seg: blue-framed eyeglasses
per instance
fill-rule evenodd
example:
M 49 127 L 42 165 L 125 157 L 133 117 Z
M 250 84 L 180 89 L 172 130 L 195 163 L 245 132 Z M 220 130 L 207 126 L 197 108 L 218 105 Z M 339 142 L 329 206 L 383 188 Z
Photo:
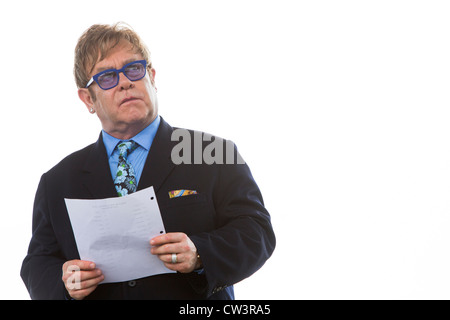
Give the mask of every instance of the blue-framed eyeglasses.
M 123 73 L 130 81 L 137 81 L 145 77 L 146 73 L 147 65 L 147 60 L 139 60 L 127 64 L 123 66 L 123 68 L 119 70 L 115 69 L 109 69 L 101 72 L 95 75 L 90 79 L 85 88 L 88 88 L 94 81 L 98 84 L 100 88 L 104 90 L 108 90 L 113 88 L 118 85 L 119 81 L 119 73 Z

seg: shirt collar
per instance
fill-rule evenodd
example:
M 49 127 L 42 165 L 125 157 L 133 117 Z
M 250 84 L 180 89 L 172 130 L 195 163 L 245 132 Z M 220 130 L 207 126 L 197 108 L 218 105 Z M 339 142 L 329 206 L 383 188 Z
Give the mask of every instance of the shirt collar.
M 113 153 L 117 144 L 122 141 L 127 141 L 132 140 L 139 144 L 139 146 L 149 151 L 154 138 L 159 127 L 160 121 L 160 116 L 158 115 L 153 122 L 135 136 L 128 140 L 121 140 L 114 137 L 107 133 L 106 131 L 102 130 L 102 136 L 108 157 L 110 157 Z

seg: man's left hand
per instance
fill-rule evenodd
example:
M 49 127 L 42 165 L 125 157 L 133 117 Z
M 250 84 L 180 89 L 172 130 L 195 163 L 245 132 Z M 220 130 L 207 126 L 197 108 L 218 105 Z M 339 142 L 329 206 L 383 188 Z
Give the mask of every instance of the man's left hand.
M 151 253 L 158 256 L 160 260 L 162 260 L 167 268 L 171 270 L 183 273 L 189 273 L 201 267 L 201 262 L 198 256 L 197 250 L 194 244 L 186 234 L 182 233 L 169 233 L 156 237 L 150 240 L 151 247 Z M 173 254 L 176 254 L 176 263 L 171 262 Z

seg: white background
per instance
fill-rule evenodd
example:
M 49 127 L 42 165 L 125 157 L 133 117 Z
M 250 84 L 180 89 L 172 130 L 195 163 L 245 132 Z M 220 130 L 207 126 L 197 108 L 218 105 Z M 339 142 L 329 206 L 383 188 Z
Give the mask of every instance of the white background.
M 2 1 L 0 11 L 1 48 L 0 52 L 1 172 L 0 196 L 2 205 L 0 227 L 1 270 L 0 299 L 29 299 L 19 274 L 31 234 L 31 218 L 34 196 L 40 176 L 67 155 L 95 141 L 100 131 L 100 124 L 96 116 L 90 115 L 78 97 L 72 73 L 74 48 L 81 33 L 94 23 L 127 22 L 138 32 L 150 48 L 156 73 L 160 113 L 171 125 L 206 131 L 234 141 L 252 170 L 271 215 L 278 242 L 275 253 L 262 269 L 235 287 L 237 299 L 450 299 L 450 267 L 450 124 L 449 92 L 450 84 L 450 4 L 446 1 L 290 1 L 286 0 L 170 1 Z

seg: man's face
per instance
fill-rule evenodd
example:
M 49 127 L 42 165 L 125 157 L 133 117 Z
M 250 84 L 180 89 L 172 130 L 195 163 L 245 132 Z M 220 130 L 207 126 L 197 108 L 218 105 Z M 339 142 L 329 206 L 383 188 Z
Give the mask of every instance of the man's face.
M 156 118 L 157 114 L 156 90 L 154 84 L 155 71 L 152 68 L 143 79 L 136 81 L 131 81 L 122 73 L 119 74 L 119 82 L 117 86 L 108 90 L 102 90 L 95 81 L 90 87 L 91 92 L 87 89 L 79 89 L 79 97 L 86 105 L 89 110 L 93 109 L 97 114 L 102 124 L 103 129 L 108 133 L 120 139 L 128 139 L 135 135 L 151 123 Z M 124 41 L 118 44 L 105 59 L 97 62 L 90 77 L 106 69 L 120 69 L 126 64 L 138 60 L 143 60 L 143 57 L 132 50 L 132 46 L 128 42 Z

